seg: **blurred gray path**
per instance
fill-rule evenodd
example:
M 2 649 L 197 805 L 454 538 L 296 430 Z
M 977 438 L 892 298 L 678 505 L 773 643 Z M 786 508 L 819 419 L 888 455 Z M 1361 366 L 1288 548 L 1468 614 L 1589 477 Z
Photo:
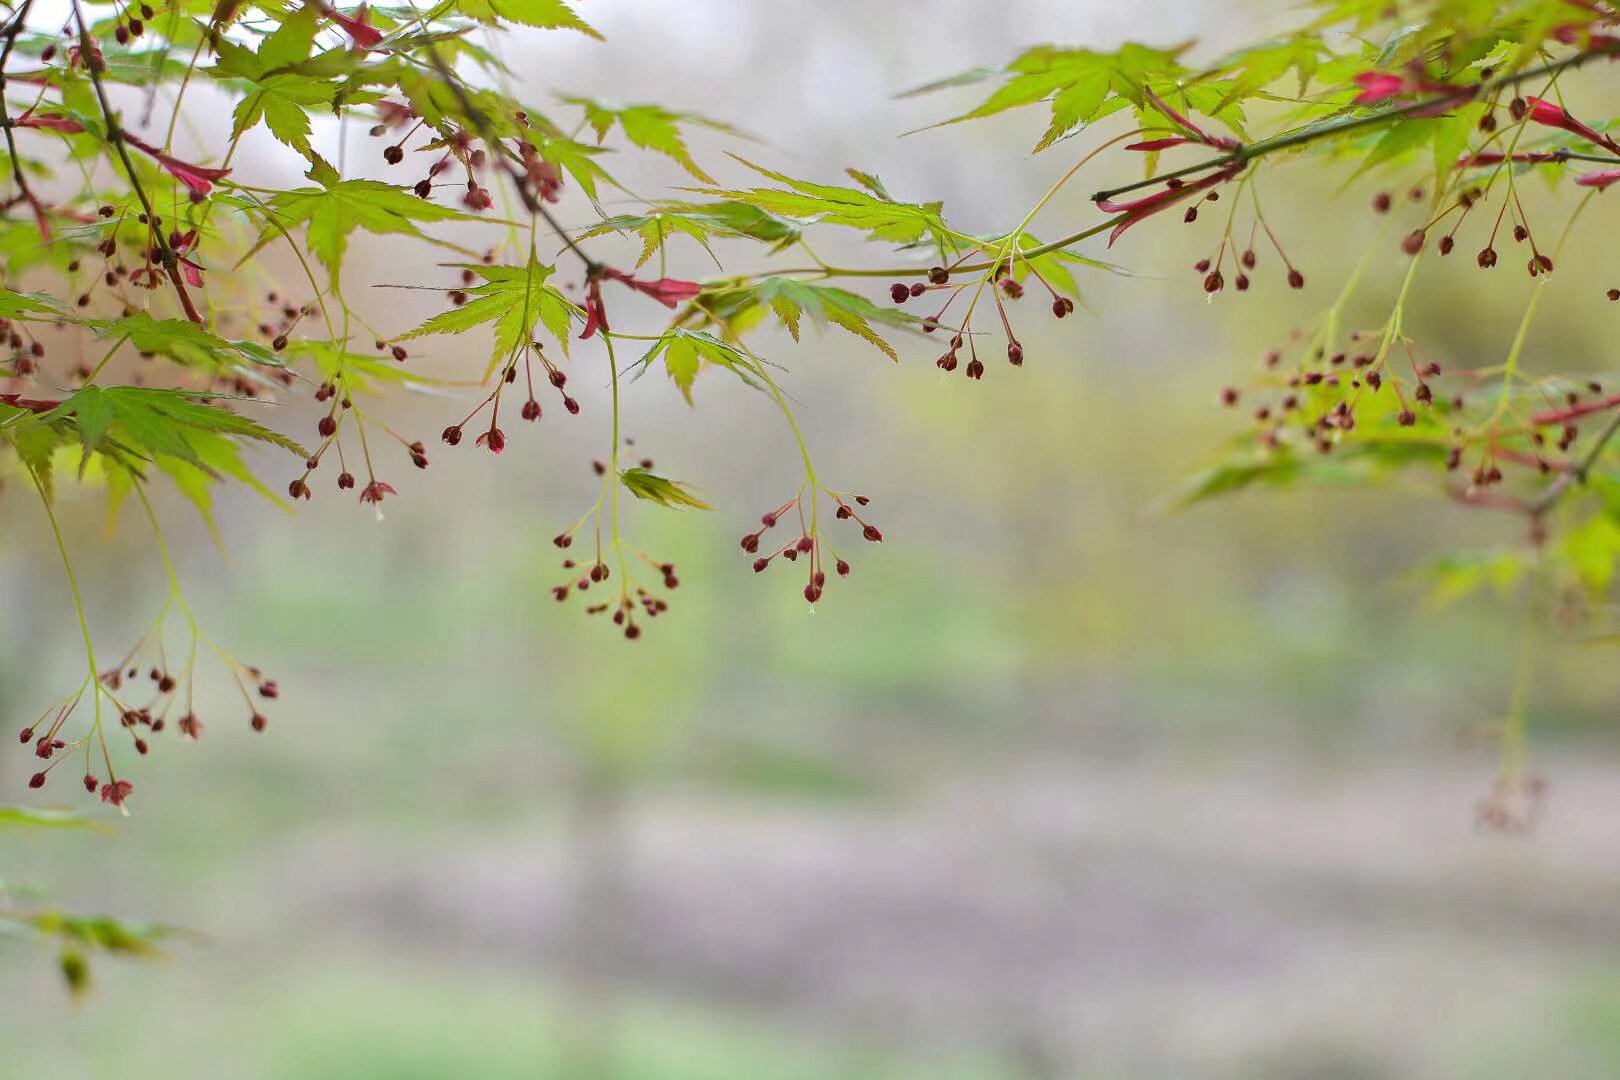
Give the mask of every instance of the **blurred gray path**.
M 1486 775 L 1479 769 L 1347 772 L 1333 779 L 1286 772 L 1259 784 L 1254 771 L 1201 774 L 1143 767 L 1021 766 L 919 793 L 898 803 L 844 808 L 746 805 L 655 792 L 627 806 L 608 892 L 587 884 L 593 919 L 579 922 L 580 861 L 558 826 L 470 838 L 417 864 L 373 856 L 343 837 L 296 842 L 273 872 L 284 888 L 309 890 L 291 906 L 345 912 L 354 935 L 430 939 L 479 961 L 546 967 L 577 964 L 578 927 L 611 923 L 589 959 L 628 991 L 696 995 L 905 1044 L 998 1046 L 1030 1063 L 1030 1075 L 1204 1075 L 1221 1062 L 1234 1076 L 1450 1076 L 1473 1033 L 1552 1023 L 1556 993 L 1620 967 L 1620 774 L 1574 761 L 1549 764 L 1556 786 L 1549 818 L 1531 840 L 1474 834 L 1470 815 Z

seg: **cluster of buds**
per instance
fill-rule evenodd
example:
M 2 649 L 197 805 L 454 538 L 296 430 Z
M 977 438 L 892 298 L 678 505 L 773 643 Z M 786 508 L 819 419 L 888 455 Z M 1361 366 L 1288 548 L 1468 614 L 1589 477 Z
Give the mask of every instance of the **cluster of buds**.
M 554 546 L 565 553 L 561 561 L 564 578 L 550 589 L 553 599 L 562 604 L 576 593 L 584 594 L 595 588 L 617 589 L 607 600 L 587 602 L 584 611 L 591 616 L 606 614 L 627 640 L 638 640 L 643 632 L 637 616 L 651 620 L 667 612 L 669 603 L 636 578 L 636 569 L 642 565 L 651 570 L 666 593 L 675 591 L 680 584 L 675 563 L 658 559 L 630 546 L 617 534 L 616 518 L 609 523 L 614 534 L 606 545 L 603 541 L 604 505 L 608 505 L 608 485 L 620 482 L 612 464 L 593 460 L 592 471 L 604 480 L 602 492 L 595 505 L 571 527 L 553 537 Z M 576 540 L 589 522 L 593 527 L 594 550 L 588 560 L 572 554 Z M 638 463 L 642 470 L 652 470 L 655 462 L 643 456 Z M 634 438 L 625 438 L 625 446 L 634 447 Z M 617 565 L 617 575 L 610 566 L 610 562 Z
M 1481 830 L 1501 833 L 1522 835 L 1533 831 L 1542 817 L 1548 788 L 1546 779 L 1534 772 L 1515 775 L 1501 775 L 1494 783 L 1490 792 L 1476 807 L 1475 824 Z
M 152 748 L 151 739 L 171 727 L 188 740 L 197 741 L 205 728 L 193 705 L 194 671 L 190 661 L 177 673 L 167 666 L 161 640 L 161 619 L 116 666 L 100 673 L 89 692 L 104 698 L 116 712 L 119 724 L 137 755 L 146 756 Z M 33 754 L 43 764 L 29 779 L 29 788 L 44 789 L 52 773 L 67 761 L 82 760 L 84 791 L 119 809 L 134 789 L 131 781 L 116 776 L 111 745 L 97 723 L 71 741 L 64 736 L 67 723 L 81 707 L 86 689 L 82 688 L 46 710 L 35 722 L 19 731 L 19 742 L 33 747 Z M 279 685 L 257 668 L 220 652 L 247 707 L 249 728 L 258 733 L 269 724 L 263 708 L 279 696 Z M 106 775 L 98 775 L 97 756 Z
M 4 342 L 9 354 L 5 362 L 9 370 L 9 375 L 16 378 L 24 378 L 35 373 L 39 368 L 40 360 L 46 356 L 46 349 L 43 343 L 35 339 L 25 323 L 0 319 L 0 341 Z
M 1437 402 L 1433 381 L 1444 374 L 1441 365 L 1425 356 L 1416 344 L 1402 337 L 1398 342 L 1410 375 L 1395 372 L 1389 362 L 1395 343 L 1383 341 L 1383 332 L 1350 332 L 1347 347 L 1330 352 L 1321 344 L 1307 348 L 1297 368 L 1285 375 L 1278 371 L 1284 353 L 1278 348 L 1265 353 L 1257 392 L 1261 397 L 1252 414 L 1260 444 L 1271 449 L 1280 446 L 1289 433 L 1297 431 L 1302 439 L 1321 453 L 1330 453 L 1344 436 L 1356 429 L 1358 414 L 1371 404 L 1377 416 L 1392 419 L 1399 428 L 1417 424 L 1420 410 L 1432 409 Z M 1245 397 L 1243 390 L 1229 386 L 1220 391 L 1220 405 L 1235 409 Z M 1461 395 L 1441 400 L 1449 414 L 1463 408 Z
M 961 256 L 950 266 L 934 266 L 928 271 L 926 284 L 896 282 L 890 286 L 890 298 L 898 304 L 933 291 L 943 291 L 948 294 L 941 308 L 921 321 L 924 333 L 932 333 L 945 325 L 944 319 L 952 304 L 963 292 L 972 289 L 976 295 L 988 288 L 995 303 L 1005 338 L 1007 361 L 1014 366 L 1022 366 L 1025 351 L 1012 328 L 1005 301 L 1018 301 L 1024 297 L 1026 289 L 1021 277 L 1035 277 L 1050 296 L 1050 308 L 1054 318 L 1063 319 L 1075 310 L 1075 300 L 1058 292 L 1040 271 L 1033 261 L 1017 256 L 998 258 L 987 275 L 962 284 L 953 283 L 951 273 L 969 258 L 984 252 L 985 248 L 976 248 Z M 986 365 L 979 359 L 971 325 L 971 309 L 954 329 L 947 349 L 936 361 L 936 366 L 948 373 L 962 366 L 967 377 L 976 380 L 982 379 Z M 959 354 L 965 346 L 970 356 L 966 364 L 961 365 Z
M 1262 233 L 1284 266 L 1287 285 L 1296 290 L 1304 288 L 1305 276 L 1290 259 L 1274 232 L 1257 211 L 1249 230 L 1247 243 L 1240 249 L 1229 228 L 1223 232 L 1217 251 L 1212 258 L 1201 258 L 1194 263 L 1193 268 L 1200 278 L 1203 291 L 1212 297 L 1225 289 L 1227 281 L 1224 271 L 1228 253 L 1234 264 L 1232 284 L 1237 292 L 1247 292 L 1251 286 L 1251 275 L 1260 263 L 1255 244 Z M 1188 209 L 1184 221 L 1196 221 L 1197 204 Z M 1210 190 L 1201 201 L 1218 201 L 1219 191 Z
M 626 640 L 637 640 L 643 629 L 636 619 L 639 612 L 650 620 L 668 611 L 668 602 L 632 578 L 619 584 L 617 595 L 609 599 L 587 604 L 584 611 L 592 616 L 610 613 L 611 622 L 621 629 Z M 568 577 L 550 590 L 557 602 L 566 602 L 574 592 L 585 593 L 594 586 L 608 583 L 613 575 L 598 543 L 597 551 L 588 564 L 565 556 L 560 565 Z M 675 563 L 657 560 L 637 550 L 633 555 L 657 574 L 664 590 L 673 592 L 679 585 Z M 573 535 L 564 532 L 553 540 L 560 549 L 572 546 Z M 623 577 L 630 578 L 627 565 L 620 559 Z
M 317 420 L 316 430 L 321 442 L 306 460 L 304 473 L 289 484 L 288 493 L 292 498 L 308 500 L 313 496 L 309 478 L 331 452 L 337 454 L 340 472 L 335 483 L 339 491 L 350 491 L 360 486 L 359 501 L 363 504 L 378 505 L 386 496 L 398 493 L 392 485 L 377 478 L 374 459 L 366 432 L 367 421 L 356 412 L 344 377 L 340 375 L 335 379 L 320 383 L 313 396 L 316 403 L 327 405 L 327 412 Z M 430 464 L 424 443 L 419 440 L 409 440 L 386 425 L 372 421 L 370 426 L 383 432 L 403 449 L 412 465 L 418 469 L 426 469 Z M 362 463 L 366 471 L 366 484 L 361 486 L 349 466 L 342 439 L 344 429 L 351 421 L 360 443 Z M 397 359 L 405 359 L 404 348 L 378 340 L 376 344 L 379 351 L 390 348 Z
M 437 177 L 459 164 L 465 176 L 465 189 L 462 199 L 463 206 L 475 212 L 493 208 L 494 198 L 478 177 L 489 161 L 485 148 L 475 146 L 475 136 L 464 130 L 458 130 L 448 137 L 430 141 L 420 148 L 427 151 L 442 150 L 442 154 L 428 168 L 426 175 L 414 184 L 413 191 L 421 199 L 431 199 Z M 404 160 L 407 144 L 426 124 L 410 106 L 384 100 L 378 103 L 379 122 L 369 130 L 372 137 L 382 137 L 404 127 L 404 133 L 384 148 L 383 157 L 388 165 L 398 165 Z
M 526 344 L 501 371 L 495 387 L 463 420 L 445 427 L 440 438 L 446 445 L 457 446 L 463 441 L 465 430 L 487 407 L 490 411 L 489 425 L 476 436 L 474 444 L 498 455 L 503 452 L 507 444 L 505 432 L 500 426 L 500 411 L 502 399 L 507 387 L 516 383 L 520 363 L 524 373 L 526 397 L 520 410 L 521 419 L 533 423 L 541 419 L 543 410 L 535 392 L 534 365 L 537 361 L 543 371 L 545 380 L 559 395 L 564 408 L 571 416 L 580 413 L 580 404 L 566 391 L 567 375 L 545 355 L 540 341 L 531 341 Z
M 827 580 L 825 569 L 827 556 L 831 557 L 834 570 L 839 577 L 847 578 L 851 571 L 850 564 L 835 551 L 819 528 L 817 518 L 817 492 L 826 493 L 836 505 L 835 518 L 852 522 L 860 528 L 862 539 L 876 544 L 884 539 L 880 530 L 862 518 L 857 507 L 864 508 L 871 501 L 864 495 L 849 496 L 817 485 L 806 488 L 777 508 L 762 515 L 760 528 L 743 536 L 739 544 L 745 553 L 756 556 L 751 567 L 756 573 L 764 572 L 777 557 L 795 563 L 803 555 L 807 565 L 807 581 L 803 591 L 804 598 L 813 605 L 820 600 Z M 799 526 L 798 536 L 790 535 L 780 547 L 761 554 L 761 544 L 766 533 L 778 525 L 784 517 L 795 512 Z M 812 500 L 806 508 L 805 499 L 807 492 Z

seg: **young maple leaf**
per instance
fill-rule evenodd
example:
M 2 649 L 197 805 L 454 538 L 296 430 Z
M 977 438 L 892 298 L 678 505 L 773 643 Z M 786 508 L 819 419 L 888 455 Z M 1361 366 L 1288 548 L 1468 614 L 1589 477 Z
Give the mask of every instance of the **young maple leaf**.
M 463 290 L 469 298 L 466 303 L 439 314 L 400 336 L 400 341 L 433 334 L 459 334 L 485 323 L 494 323 L 493 350 L 485 378 L 532 336 L 536 322 L 545 326 L 548 332 L 567 348 L 570 320 L 578 309 L 548 281 L 555 268 L 532 260 L 527 266 L 464 264 L 455 268 L 470 271 L 483 279 L 482 283 Z
M 123 132 L 121 136 L 125 143 L 134 147 L 154 158 L 160 166 L 178 179 L 195 194 L 205 196 L 211 192 L 213 183 L 223 179 L 231 170 L 227 168 L 215 168 L 200 166 L 183 161 L 127 132 Z

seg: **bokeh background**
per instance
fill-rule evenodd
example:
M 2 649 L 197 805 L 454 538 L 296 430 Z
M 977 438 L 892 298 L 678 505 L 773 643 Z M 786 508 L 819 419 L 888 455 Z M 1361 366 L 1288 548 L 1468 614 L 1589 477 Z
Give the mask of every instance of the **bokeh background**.
M 135 813 L 112 832 L 0 835 L 4 874 L 74 908 L 171 923 L 189 930 L 158 963 L 99 962 L 94 993 L 71 1005 L 45 951 L 0 943 L 0 1076 L 50 1078 L 574 1078 L 1609 1077 L 1620 1069 L 1620 768 L 1615 654 L 1561 645 L 1546 649 L 1531 688 L 1536 764 L 1552 785 L 1547 816 L 1528 839 L 1475 833 L 1472 813 L 1494 777 L 1495 751 L 1480 738 L 1507 702 L 1522 602 L 1510 595 L 1434 610 L 1408 572 L 1449 549 L 1519 543 L 1511 523 L 1449 507 L 1425 484 L 1250 496 L 1176 513 L 1165 502 L 1237 429 L 1215 395 L 1333 295 L 1377 223 L 1364 208 L 1380 177 L 1339 192 L 1329 171 L 1286 164 L 1264 183 L 1269 215 L 1311 281 L 1302 294 L 1263 271 L 1254 292 L 1206 305 L 1188 269 L 1215 234 L 1166 222 L 1137 230 L 1114 256 L 1139 276 L 1086 278 L 1088 311 L 1057 325 L 1032 301 L 1023 315 L 1024 370 L 993 364 L 982 385 L 940 375 L 919 343 L 897 368 L 847 334 L 759 339 L 795 397 L 822 475 L 869 494 L 885 536 L 811 614 L 793 582 L 750 573 L 735 538 L 798 485 L 797 454 L 769 403 L 715 375 L 700 376 L 695 410 L 659 375 L 633 385 L 625 425 L 664 472 L 696 483 L 719 508 L 708 515 L 632 507 L 637 542 L 682 567 L 672 611 L 633 646 L 546 595 L 557 569 L 549 539 L 593 499 L 607 410 L 590 347 L 570 364 L 585 412 L 516 426 L 504 457 L 438 447 L 426 475 L 397 467 L 385 521 L 324 489 L 293 519 L 246 497 L 227 497 L 219 550 L 183 504 L 164 502 L 190 596 L 210 633 L 281 680 L 270 731 L 253 737 L 223 677 L 202 680 L 207 736 L 196 746 L 167 741 L 135 768 Z M 685 105 L 769 136 L 749 157 L 828 180 L 849 164 L 880 174 L 899 198 L 941 198 L 960 227 L 1005 228 L 1074 160 L 1069 149 L 1030 158 L 1042 111 L 898 138 L 967 106 L 972 94 L 895 101 L 895 91 L 1047 40 L 1098 45 L 1200 38 L 1207 57 L 1297 19 L 1280 4 L 1137 2 L 591 2 L 582 8 L 609 40 L 517 31 L 501 48 L 535 100 L 558 90 Z M 38 510 L 16 497 L 2 502 L 0 726 L 17 727 L 78 680 L 76 628 Z M 99 496 L 64 501 L 102 647 L 114 651 L 149 622 L 162 598 L 162 574 L 138 517 L 103 540 Z M 1527 284 L 1435 266 L 1420 277 L 1416 333 L 1448 367 L 1499 362 Z M 1562 260 L 1530 360 L 1602 369 L 1614 340 L 1601 249 Z M 430 249 L 370 240 L 357 245 L 350 283 L 449 284 Z M 464 393 L 379 404 L 396 428 L 428 437 L 463 411 Z M 433 294 L 375 290 L 359 301 L 377 324 L 397 332 L 438 308 Z M 1036 228 L 1051 236 L 1093 218 L 1084 194 L 1131 166 L 1115 161 L 1058 198 Z M 482 367 L 484 343 L 439 339 L 415 350 L 424 368 L 463 376 Z M 1402 260 L 1391 242 L 1354 314 L 1381 321 Z M 0 790 L 23 802 L 29 762 L 0 739 Z M 719 138 L 698 137 L 697 156 L 726 182 L 746 181 Z M 656 160 L 618 166 L 647 192 L 688 181 Z M 293 167 L 266 141 L 238 166 L 293 183 Z M 353 131 L 345 154 L 387 176 L 378 144 Z M 842 261 L 890 258 L 827 238 L 821 252 Z M 296 403 L 275 421 L 298 431 L 314 421 Z M 701 276 L 705 263 L 686 249 L 671 270 Z M 220 115 L 187 115 L 205 139 Z

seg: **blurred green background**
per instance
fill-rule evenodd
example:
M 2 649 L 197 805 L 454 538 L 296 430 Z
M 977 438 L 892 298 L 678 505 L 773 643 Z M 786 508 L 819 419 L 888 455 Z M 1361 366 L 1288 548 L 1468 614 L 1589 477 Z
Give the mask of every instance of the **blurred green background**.
M 812 615 L 792 582 L 750 573 L 735 538 L 798 486 L 796 451 L 767 402 L 714 376 L 699 377 L 695 412 L 660 375 L 634 384 L 625 427 L 665 473 L 696 483 L 719 509 L 707 515 L 634 508 L 637 544 L 682 568 L 671 612 L 633 646 L 548 597 L 558 561 L 548 539 L 593 499 L 607 404 L 589 347 L 570 362 L 585 411 L 518 428 L 504 457 L 438 447 L 426 475 L 395 468 L 385 522 L 322 487 L 296 519 L 230 496 L 222 554 L 179 502 L 165 503 L 190 596 L 210 633 L 281 681 L 269 732 L 254 737 L 222 677 L 202 680 L 207 735 L 195 746 L 167 740 L 135 767 L 134 814 L 111 834 L 0 835 L 0 869 L 76 908 L 167 922 L 195 931 L 157 964 L 98 963 L 94 994 L 70 1005 L 46 952 L 0 942 L 0 1078 L 510 1078 L 1609 1077 L 1620 1072 L 1620 753 L 1612 723 L 1620 676 L 1611 652 L 1550 648 L 1532 687 L 1537 766 L 1552 782 L 1549 815 L 1529 840 L 1476 835 L 1471 814 L 1494 776 L 1494 752 L 1472 736 L 1505 707 L 1518 631 L 1518 601 L 1487 597 L 1432 612 L 1406 572 L 1449 549 L 1520 542 L 1510 523 L 1446 506 L 1424 485 L 1251 496 L 1176 514 L 1162 504 L 1239 426 L 1215 396 L 1334 293 L 1375 226 L 1365 208 L 1376 178 L 1337 195 L 1330 172 L 1290 163 L 1263 182 L 1271 218 L 1310 281 L 1302 295 L 1262 271 L 1254 292 L 1205 304 L 1187 269 L 1215 234 L 1169 223 L 1139 230 L 1113 255 L 1139 277 L 1091 276 L 1087 311 L 1056 325 L 1033 300 L 1018 312 L 1025 368 L 993 364 L 982 385 L 941 376 L 920 344 L 897 369 L 851 336 L 766 337 L 828 482 L 868 493 L 887 543 L 866 546 Z M 1294 19 L 1278 5 L 1146 3 L 679 4 L 600 0 L 586 12 L 609 42 L 520 33 L 502 48 L 537 100 L 556 89 L 689 106 L 771 136 L 747 155 L 827 180 L 848 164 L 879 173 L 899 198 L 940 198 L 963 228 L 1004 228 L 1073 160 L 1062 150 L 1030 159 L 1041 115 L 895 138 L 954 112 L 960 99 L 890 100 L 896 90 L 1048 40 L 1093 44 L 1202 37 L 1210 55 Z M 17 727 L 77 680 L 76 628 L 36 509 L 8 498 L 0 561 L 0 715 Z M 63 503 L 104 649 L 137 636 L 161 601 L 161 571 L 137 517 L 104 542 L 95 495 Z M 1420 277 L 1416 335 L 1449 367 L 1499 362 L 1526 284 L 1435 265 Z M 1531 353 L 1566 368 L 1607 364 L 1615 309 L 1593 302 L 1606 280 L 1597 250 L 1565 259 Z M 350 282 L 439 283 L 432 252 L 380 244 L 359 251 Z M 459 404 L 429 397 L 377 406 L 398 430 L 432 438 Z M 422 295 L 379 290 L 363 304 L 382 328 L 415 325 Z M 1392 243 L 1354 317 L 1381 320 L 1401 261 Z M 1092 218 L 1084 177 L 1037 224 L 1050 235 Z M 464 373 L 482 362 L 482 343 L 437 341 L 418 362 Z M 0 789 L 20 802 L 31 766 L 10 737 L 0 741 Z M 639 162 L 625 170 L 653 192 L 685 179 Z M 709 141 L 698 156 L 727 181 L 743 178 Z M 817 249 L 840 262 L 889 257 L 825 241 Z M 351 132 L 350 161 L 380 159 L 380 147 Z M 267 145 L 241 169 L 287 167 Z M 308 426 L 302 401 L 281 426 Z

